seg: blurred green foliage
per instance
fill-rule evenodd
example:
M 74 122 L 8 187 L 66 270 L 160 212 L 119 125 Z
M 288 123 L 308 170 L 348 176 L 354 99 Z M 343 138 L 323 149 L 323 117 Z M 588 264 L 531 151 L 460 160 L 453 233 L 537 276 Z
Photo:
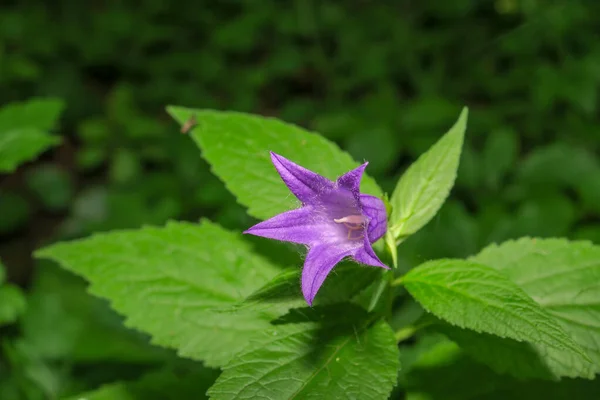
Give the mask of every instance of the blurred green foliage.
M 210 170 L 191 141 L 163 111 L 166 104 L 245 111 L 271 115 L 306 126 L 341 144 L 358 160 L 369 160 L 369 172 L 390 192 L 404 168 L 439 138 L 465 104 L 470 107 L 470 121 L 456 187 L 438 217 L 398 249 L 402 268 L 433 257 L 471 255 L 490 242 L 526 235 L 584 238 L 600 243 L 600 122 L 598 107 L 600 76 L 599 3 L 591 1 L 494 0 L 368 1 L 321 2 L 314 0 L 277 1 L 169 2 L 163 0 L 80 2 L 74 0 L 40 1 L 6 1 L 0 8 L 0 104 L 37 97 L 62 98 L 65 109 L 55 132 L 62 136 L 62 145 L 10 176 L 0 175 L 0 252 L 11 276 L 23 283 L 34 283 L 29 292 L 31 306 L 17 327 L 1 331 L 0 383 L 7 365 L 21 366 L 1 388 L 32 398 L 51 398 L 112 380 L 87 364 L 112 362 L 154 365 L 158 361 L 125 359 L 137 351 L 121 351 L 118 346 L 145 346 L 145 338 L 126 337 L 109 323 L 99 331 L 114 339 L 114 347 L 95 360 L 93 348 L 103 341 L 85 333 L 97 308 L 109 318 L 115 317 L 104 304 L 93 303 L 79 286 L 76 300 L 63 300 L 71 295 L 70 284 L 59 290 L 53 281 L 68 279 L 44 266 L 31 276 L 27 252 L 48 241 L 83 236 L 98 231 L 163 223 L 169 219 L 196 220 L 203 215 L 227 227 L 241 229 L 252 222 Z M 32 334 L 49 331 L 66 317 L 45 350 Z M 72 338 L 80 335 L 90 341 L 89 347 Z M 160 364 L 171 357 L 159 354 Z M 73 301 L 79 309 L 66 310 Z

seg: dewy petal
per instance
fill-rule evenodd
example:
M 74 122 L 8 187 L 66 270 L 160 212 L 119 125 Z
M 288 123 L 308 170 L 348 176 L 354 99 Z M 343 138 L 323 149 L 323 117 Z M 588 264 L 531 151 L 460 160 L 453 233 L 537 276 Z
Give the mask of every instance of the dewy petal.
M 357 262 L 368 265 L 379 267 L 386 269 L 391 269 L 383 263 L 377 256 L 373 250 L 368 238 L 364 238 L 364 246 L 359 248 L 352 256 Z
M 300 208 L 285 212 L 255 225 L 243 233 L 272 239 L 308 245 L 319 241 L 322 236 L 324 222 L 315 219 L 315 214 L 314 209 L 310 206 L 305 206 Z
M 367 234 L 370 242 L 373 243 L 383 236 L 387 229 L 387 215 L 385 205 L 382 200 L 374 196 L 361 194 L 360 199 L 363 214 L 369 218 L 369 222 L 367 230 Z
M 298 165 L 283 157 L 273 152 L 270 152 L 272 161 L 279 174 L 286 185 L 290 190 L 303 204 L 312 204 L 324 190 L 333 188 L 333 182 L 326 178 Z
M 336 180 L 339 186 L 351 191 L 353 194 L 358 195 L 360 188 L 360 184 L 363 173 L 369 162 L 365 162 L 365 163 L 341 176 Z
M 335 265 L 345 257 L 350 255 L 351 251 L 346 248 L 323 245 L 318 245 L 309 249 L 302 273 L 302 291 L 305 299 L 309 305 L 312 305 L 314 299 L 317 293 L 324 281 Z

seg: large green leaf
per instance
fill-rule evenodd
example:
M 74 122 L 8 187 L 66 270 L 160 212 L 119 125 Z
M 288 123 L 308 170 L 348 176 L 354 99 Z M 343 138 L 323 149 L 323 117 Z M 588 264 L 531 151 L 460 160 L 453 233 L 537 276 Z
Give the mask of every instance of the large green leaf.
M 258 346 L 252 346 L 226 366 L 222 374 L 208 393 L 212 398 L 220 400 L 237 399 L 349 399 L 387 399 L 396 381 L 399 362 L 397 347 L 391 327 L 382 320 L 372 323 L 357 308 L 342 307 L 331 310 L 311 310 L 319 315 L 319 321 L 294 323 L 279 325 L 275 332 L 269 332 L 270 340 Z M 301 314 L 311 313 L 310 309 Z
M 59 143 L 60 138 L 46 132 L 53 127 L 63 107 L 63 103 L 59 100 L 53 99 L 39 99 L 27 102 L 10 104 L 0 109 L 0 172 L 11 172 L 20 164 L 34 158 L 48 148 Z
M 155 344 L 176 348 L 181 356 L 205 360 L 209 366 L 223 365 L 250 340 L 269 327 L 270 315 L 249 310 L 232 313 L 221 313 L 219 309 L 228 308 L 242 300 L 274 276 L 278 271 L 267 260 L 254 254 L 249 247 L 238 235 L 227 231 L 212 223 L 205 221 L 198 225 L 187 223 L 169 223 L 163 228 L 148 227 L 138 230 L 115 231 L 68 243 L 60 243 L 38 251 L 37 256 L 53 259 L 69 270 L 86 278 L 91 283 L 90 290 L 93 294 L 109 299 L 116 310 L 127 317 L 126 324 L 150 334 Z
M 424 308 L 438 317 L 456 326 L 515 340 L 538 344 L 547 348 L 567 352 L 575 360 L 582 363 L 589 362 L 589 358 L 578 344 L 564 331 L 553 317 L 503 274 L 492 268 L 472 261 L 447 259 L 427 262 L 410 271 L 403 280 L 407 289 Z
M 394 236 L 400 240 L 416 232 L 432 219 L 445 201 L 455 181 L 468 117 L 468 108 L 463 108 L 459 118 L 452 128 L 435 144 L 426 152 L 419 157 L 417 161 L 410 166 L 400 179 L 391 197 L 392 213 L 390 220 L 390 228 Z
M 332 180 L 358 165 L 348 154 L 342 151 L 333 143 L 318 135 L 291 124 L 285 123 L 276 119 L 241 113 L 206 110 L 197 110 L 169 105 L 167 110 L 179 123 L 184 124 L 195 115 L 198 125 L 190 134 L 202 151 L 203 156 L 211 165 L 214 173 L 223 180 L 226 186 L 248 210 L 249 214 L 260 219 L 266 219 L 296 206 L 296 202 L 279 177 L 271 162 L 269 151 L 273 151 Z M 361 188 L 364 192 L 378 196 L 383 193 L 372 178 L 364 175 Z
M 560 325 L 586 352 L 592 359 L 596 373 L 600 372 L 600 247 L 584 241 L 570 242 L 564 239 L 541 239 L 523 238 L 516 241 L 509 241 L 499 245 L 491 245 L 472 258 L 474 261 L 484 263 L 500 271 L 543 307 Z M 565 368 L 571 368 L 575 370 L 581 366 L 574 360 L 562 359 Z

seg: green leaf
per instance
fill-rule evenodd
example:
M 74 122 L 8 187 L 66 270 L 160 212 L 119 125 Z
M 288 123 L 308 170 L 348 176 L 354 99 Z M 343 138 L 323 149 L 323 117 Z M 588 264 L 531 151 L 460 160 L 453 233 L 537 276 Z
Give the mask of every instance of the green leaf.
M 34 281 L 28 293 L 28 307 L 20 322 L 23 339 L 40 358 L 51 361 L 67 359 L 73 362 L 84 363 L 102 362 L 157 363 L 172 357 L 172 353 L 161 348 L 150 346 L 148 337 L 137 332 L 123 327 L 122 320 L 108 305 L 105 301 L 92 296 L 86 292 L 86 284 L 82 279 L 60 268 L 55 263 L 42 261 L 36 264 L 36 272 Z
M 277 325 L 275 331 L 265 332 L 271 338 L 260 346 L 253 346 L 229 363 L 208 393 L 212 398 L 221 400 L 266 398 L 281 399 L 345 399 L 349 398 L 366 399 L 387 399 L 396 381 L 399 364 L 398 352 L 393 333 L 388 324 L 381 320 L 372 324 L 354 308 L 345 308 L 322 312 L 314 309 L 306 311 L 319 313 L 319 321 Z
M 26 300 L 21 290 L 16 286 L 9 284 L 0 286 L 0 326 L 14 323 L 18 318 L 26 309 Z
M 541 239 L 523 238 L 516 241 L 509 241 L 499 245 L 491 245 L 472 258 L 474 261 L 484 263 L 500 271 L 544 308 L 559 324 L 586 352 L 592 360 L 595 372 L 600 373 L 600 246 L 596 246 L 589 242 L 560 239 Z M 575 370 L 581 367 L 575 360 L 562 358 L 561 360 L 565 367 Z
M 0 172 L 8 173 L 14 171 L 16 167 L 24 162 L 34 159 L 46 149 L 59 143 L 60 139 L 45 132 L 36 129 L 28 128 L 16 129 L 8 131 L 0 131 Z
M 459 118 L 452 128 L 434 145 L 426 152 L 420 156 L 418 160 L 410 166 L 400 179 L 391 197 L 391 202 L 393 209 L 390 221 L 390 229 L 396 239 L 402 239 L 416 232 L 432 219 L 445 201 L 454 183 L 459 163 L 469 110 L 465 107 L 462 111 Z
M 270 315 L 249 310 L 236 313 L 224 313 L 218 311 L 238 303 L 274 276 L 278 271 L 267 260 L 254 254 L 240 236 L 204 220 L 200 225 L 170 222 L 163 228 L 147 227 L 137 230 L 115 231 L 68 243 L 60 243 L 38 251 L 36 256 L 53 259 L 69 270 L 90 280 L 90 293 L 109 299 L 113 308 L 127 317 L 125 324 L 151 334 L 154 344 L 176 348 L 181 356 L 204 360 L 210 366 L 220 366 L 227 362 L 253 338 L 269 327 Z
M 589 362 L 589 358 L 581 348 L 558 324 L 554 318 L 504 275 L 493 268 L 471 261 L 446 259 L 427 262 L 412 270 L 404 276 L 403 281 L 407 289 L 424 308 L 438 317 L 456 326 L 502 337 L 541 345 L 547 348 L 566 352 L 575 360 L 582 363 Z
M 250 215 L 260 219 L 265 219 L 298 206 L 285 185 L 281 180 L 271 162 L 269 151 L 273 151 L 332 180 L 358 165 L 347 153 L 342 151 L 333 143 L 318 135 L 291 124 L 285 123 L 276 119 L 235 112 L 224 112 L 208 110 L 197 110 L 173 106 L 168 106 L 167 110 L 180 124 L 184 124 L 194 115 L 198 124 L 191 134 L 194 140 L 202 150 L 204 158 L 211 164 L 213 172 L 223 181 L 228 189 L 236 196 L 239 203 L 247 207 Z M 365 175 L 362 180 L 361 191 L 381 197 L 382 192 L 373 179 Z
M 6 284 L 5 282 L 6 276 L 3 264 L 0 261 L 0 327 L 4 325 L 14 323 L 18 318 L 26 309 L 26 300 L 20 288 L 11 284 Z
M 398 262 L 397 245 L 394 237 L 390 230 L 387 230 L 384 237 L 385 248 L 387 253 L 389 254 L 392 261 L 392 264 L 394 268 L 398 268 Z
M 300 282 L 302 268 L 294 268 L 283 271 L 262 287 L 253 293 L 239 305 L 234 308 L 251 308 L 255 310 L 268 310 L 272 313 L 280 315 L 294 308 L 306 307 L 306 302 L 302 296 Z M 344 262 L 336 267 L 325 281 L 314 301 L 315 306 L 346 302 L 349 301 L 363 289 L 376 280 L 380 273 L 379 269 L 357 265 L 349 262 Z
M 50 147 L 56 145 L 60 142 L 60 138 L 47 133 L 54 125 L 64 105 L 60 100 L 52 99 L 40 99 L 27 102 L 10 104 L 0 109 L 0 173 L 12 172 L 19 164 L 33 159 Z
M 52 98 L 40 98 L 22 102 L 17 102 L 6 105 L 0 109 L 0 132 L 12 129 L 31 128 L 46 131 L 50 130 L 55 127 L 57 120 L 64 108 L 64 104 L 60 99 Z
M 131 382 L 121 382 L 109 384 L 92 391 L 80 394 L 69 398 L 69 400 L 172 400 L 195 399 L 199 400 L 207 399 L 205 392 L 217 377 L 217 371 L 197 367 L 198 371 L 173 371 L 169 370 L 156 372 L 148 374 L 137 381 Z
M 444 323 L 432 327 L 447 336 L 455 342 L 473 358 L 478 361 L 487 365 L 499 374 L 509 374 L 521 379 L 542 379 L 557 380 L 564 376 L 569 377 L 581 377 L 593 379 L 594 375 L 594 366 L 588 362 L 572 356 L 570 352 L 525 342 L 519 342 L 515 340 L 459 328 Z

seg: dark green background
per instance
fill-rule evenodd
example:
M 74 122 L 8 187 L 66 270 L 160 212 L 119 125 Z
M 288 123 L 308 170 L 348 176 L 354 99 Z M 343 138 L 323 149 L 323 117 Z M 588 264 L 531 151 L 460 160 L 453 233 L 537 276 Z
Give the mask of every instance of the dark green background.
M 0 104 L 46 95 L 63 99 L 66 107 L 57 129 L 63 136 L 63 145 L 8 176 L 0 176 L 0 253 L 12 280 L 28 288 L 34 301 L 23 323 L 0 332 L 6 336 L 0 378 L 11 364 L 14 372 L 3 385 L 8 388 L 31 386 L 29 398 L 73 392 L 119 378 L 126 378 L 155 363 L 163 363 L 167 355 L 148 356 L 100 303 L 87 299 L 79 282 L 50 268 L 36 269 L 30 251 L 52 241 L 84 236 L 97 231 L 162 223 L 169 219 L 196 220 L 203 215 L 230 228 L 243 229 L 253 222 L 209 170 L 193 143 L 165 113 L 165 104 L 244 111 L 277 117 L 316 130 L 349 151 L 358 160 L 369 160 L 369 171 L 389 193 L 404 169 L 451 127 L 463 105 L 470 107 L 470 119 L 457 184 L 438 217 L 398 249 L 404 267 L 435 257 L 471 255 L 490 242 L 527 235 L 584 238 L 600 243 L 600 130 L 598 104 L 600 81 L 600 2 L 579 0 L 476 0 L 320 1 L 316 0 L 200 1 L 8 1 L 0 9 Z M 115 334 L 111 356 L 93 353 L 103 335 L 85 339 L 81 351 L 68 335 L 87 336 L 88 320 Z M 51 329 L 59 321 L 79 327 Z M 301 263 L 294 252 L 288 259 Z

